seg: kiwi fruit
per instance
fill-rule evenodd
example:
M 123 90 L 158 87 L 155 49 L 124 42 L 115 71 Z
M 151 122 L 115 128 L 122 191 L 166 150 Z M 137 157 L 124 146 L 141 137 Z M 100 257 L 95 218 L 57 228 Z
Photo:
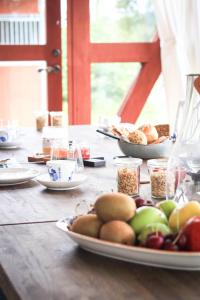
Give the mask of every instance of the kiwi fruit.
M 99 219 L 96 214 L 90 214 L 86 215 L 78 216 L 74 221 L 70 228 L 73 232 L 88 236 L 97 238 L 99 236 L 100 228 L 102 224 L 102 223 Z
M 134 216 L 136 209 L 135 201 L 130 197 L 129 196 L 122 193 L 116 193 L 112 192 L 114 193 L 106 193 L 98 197 L 95 203 L 95 211 L 98 216 L 102 221 L 107 222 L 113 220 L 118 220 L 125 221 L 125 222 L 129 220 Z
M 135 234 L 131 226 L 126 223 L 122 221 L 121 221 L 116 220 L 105 223 L 104 226 L 103 224 L 100 230 L 100 239 L 113 242 L 116 243 L 131 245 L 133 245 L 135 240 Z

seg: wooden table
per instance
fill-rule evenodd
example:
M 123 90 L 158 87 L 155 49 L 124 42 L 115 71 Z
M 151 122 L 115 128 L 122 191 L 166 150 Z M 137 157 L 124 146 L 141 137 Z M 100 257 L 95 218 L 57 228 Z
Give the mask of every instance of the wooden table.
M 63 299 L 139 299 L 143 300 L 174 299 L 200 300 L 200 272 L 191 272 L 167 270 L 142 266 L 102 257 L 82 250 L 62 232 L 56 228 L 55 221 L 64 216 L 75 214 L 76 204 L 85 199 L 91 204 L 100 193 L 111 190 L 115 188 L 115 170 L 112 164 L 112 157 L 121 154 L 116 141 L 98 136 L 95 132 L 95 128 L 87 126 L 75 126 L 70 128 L 70 137 L 90 141 L 92 156 L 105 156 L 107 163 L 107 168 L 87 168 L 88 182 L 77 190 L 61 192 L 49 191 L 34 181 L 18 186 L 0 188 L 0 286 L 8 299 L 39 300 L 54 299 L 58 300 Z M 40 151 L 41 145 L 41 135 L 30 129 L 25 132 L 22 149 L 9 151 L 0 151 L 0 159 L 7 157 L 14 156 L 20 161 L 24 161 L 28 154 Z M 42 172 L 46 171 L 45 166 L 33 166 Z M 149 185 L 142 186 L 144 194 L 149 192 Z

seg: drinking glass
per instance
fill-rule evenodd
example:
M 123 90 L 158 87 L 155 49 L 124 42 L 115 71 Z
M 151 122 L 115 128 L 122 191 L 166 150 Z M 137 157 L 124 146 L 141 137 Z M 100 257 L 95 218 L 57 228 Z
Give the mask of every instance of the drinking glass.
M 56 141 L 62 141 L 66 140 L 67 143 L 68 139 L 68 127 L 60 127 L 48 126 L 43 128 L 42 141 L 42 142 L 43 153 L 50 156 L 52 148 Z
M 48 111 L 39 111 L 35 113 L 36 121 L 36 127 L 37 131 L 42 131 L 44 127 L 48 126 Z
M 51 151 L 51 159 L 47 164 L 49 174 L 52 181 L 60 181 L 69 182 L 75 180 L 77 172 L 78 173 L 83 172 L 84 168 L 81 152 L 81 150 L 78 143 L 76 143 L 73 141 L 68 141 L 68 139 L 62 138 L 57 138 L 59 139 L 54 139 L 52 144 Z

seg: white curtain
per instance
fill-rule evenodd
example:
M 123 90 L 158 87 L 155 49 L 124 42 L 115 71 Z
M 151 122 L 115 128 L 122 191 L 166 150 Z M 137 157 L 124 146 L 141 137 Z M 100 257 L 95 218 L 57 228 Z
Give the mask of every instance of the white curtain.
M 200 73 L 200 0 L 154 0 L 157 25 L 161 46 L 161 58 L 163 75 L 169 112 L 170 124 L 173 130 L 178 102 L 185 99 L 186 83 L 186 74 L 193 73 Z

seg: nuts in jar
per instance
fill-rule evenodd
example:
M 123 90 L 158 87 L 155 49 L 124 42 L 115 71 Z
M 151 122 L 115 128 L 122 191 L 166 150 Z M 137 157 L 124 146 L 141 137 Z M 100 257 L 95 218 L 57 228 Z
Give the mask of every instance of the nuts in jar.
M 126 158 L 119 158 L 115 159 L 115 164 L 117 167 L 117 186 L 118 192 L 120 192 L 131 196 L 135 196 L 139 194 L 140 174 L 140 166 L 142 163 L 142 159 L 128 158 L 124 157 Z
M 174 196 L 175 190 L 175 174 L 171 172 L 170 171 L 170 175 L 168 174 L 167 169 L 167 160 L 165 159 L 152 159 L 147 161 L 147 163 L 150 175 L 151 191 L 151 196 L 154 198 L 163 199 L 167 198 L 165 197 L 171 198 Z

